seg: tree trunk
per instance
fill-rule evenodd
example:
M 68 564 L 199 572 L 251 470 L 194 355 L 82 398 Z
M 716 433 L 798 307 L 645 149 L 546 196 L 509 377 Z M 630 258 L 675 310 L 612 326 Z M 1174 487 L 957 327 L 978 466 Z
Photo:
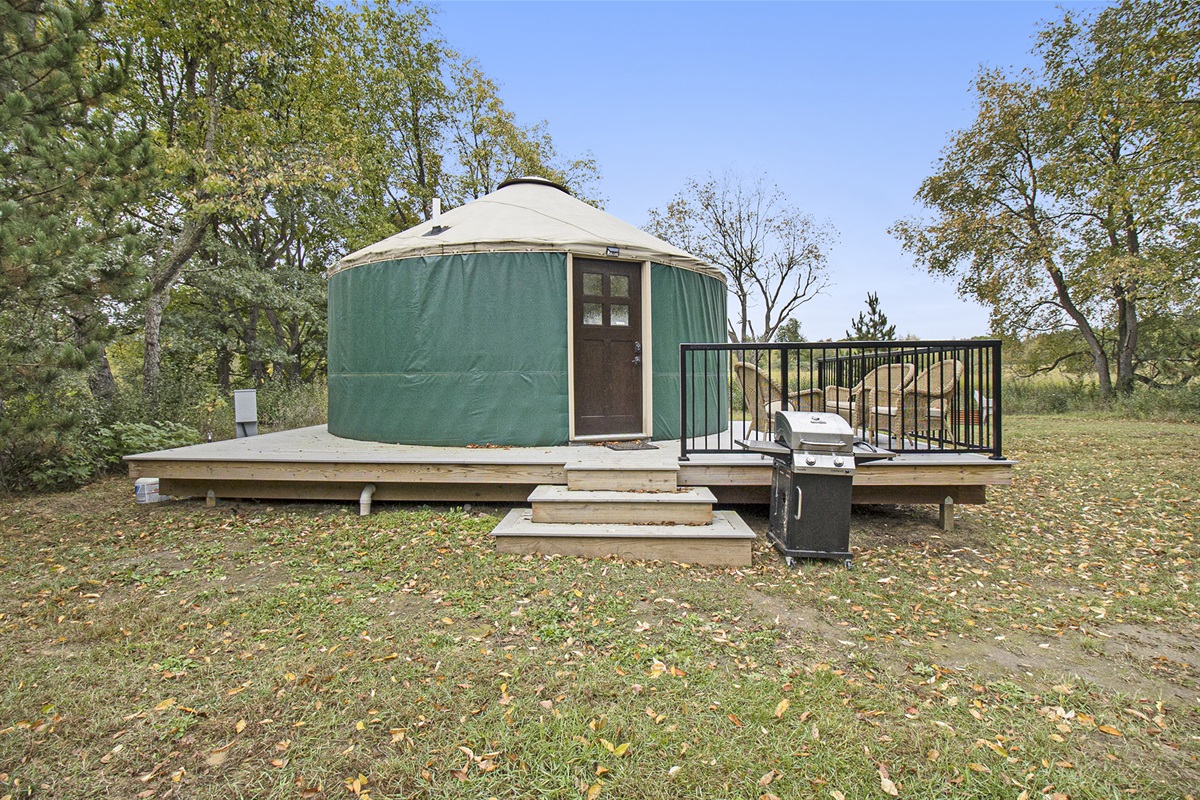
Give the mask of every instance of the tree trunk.
M 1119 285 L 1114 287 L 1117 303 L 1118 322 L 1117 361 L 1117 372 L 1116 391 L 1123 395 L 1132 394 L 1135 382 L 1135 357 L 1139 322 L 1137 315 L 1136 304 L 1124 287 Z
M 116 386 L 105 346 L 100 344 L 98 352 L 93 362 L 89 367 L 86 376 L 90 392 L 93 398 L 97 403 L 106 408 L 111 405 L 116 394 Z M 87 343 L 84 331 L 87 320 L 70 315 L 76 346 L 83 352 Z
M 108 357 L 106 347 L 102 345 L 92 366 L 89 370 L 87 378 L 90 391 L 95 399 L 104 406 L 111 406 L 115 398 L 117 388 Z
M 1137 284 L 1135 280 L 1123 285 L 1114 283 L 1114 292 L 1118 308 L 1117 379 L 1116 389 L 1120 394 L 1127 395 L 1132 393 L 1135 381 L 1135 362 L 1139 323 L 1136 305 Z M 1124 215 L 1125 249 L 1129 256 L 1137 259 L 1140 255 L 1140 242 L 1136 223 L 1132 211 L 1127 208 Z
M 206 230 L 213 218 L 210 214 L 186 222 L 181 232 L 176 238 L 166 259 L 152 276 L 150 294 L 147 300 L 143 327 L 144 345 L 143 378 L 143 394 L 152 407 L 157 406 L 161 356 L 161 324 L 171 291 L 183 268 L 201 245 Z
M 223 345 L 217 350 L 216 367 L 219 393 L 223 396 L 228 396 L 231 392 L 232 357 L 227 347 Z
M 1094 362 L 1102 397 L 1111 397 L 1114 392 L 1107 353 L 1096 335 L 1087 319 L 1074 303 L 1062 274 L 1056 264 L 1048 259 L 1045 264 L 1054 284 L 1060 305 L 1073 320 L 1088 346 Z
M 153 407 L 157 407 L 161 356 L 161 324 L 171 291 L 185 265 L 200 247 L 206 231 L 215 218 L 213 214 L 204 214 L 186 221 L 171 247 L 166 259 L 153 273 L 144 326 L 143 394 Z M 210 68 L 207 77 L 208 112 L 202 148 L 204 158 L 207 162 L 214 157 L 219 114 L 222 102 L 215 69 Z M 195 76 L 193 71 L 185 85 L 194 92 Z M 202 189 L 197 196 L 202 201 L 206 194 Z

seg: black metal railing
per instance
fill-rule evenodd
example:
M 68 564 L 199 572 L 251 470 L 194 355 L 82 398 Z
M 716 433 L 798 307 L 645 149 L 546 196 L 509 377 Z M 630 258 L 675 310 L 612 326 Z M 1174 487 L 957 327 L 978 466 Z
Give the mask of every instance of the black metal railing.
M 681 461 L 694 453 L 741 453 L 737 440 L 773 438 L 775 410 L 825 411 L 839 414 L 853 426 L 857 438 L 899 453 L 984 453 L 999 460 L 1002 456 L 1001 349 L 1000 340 L 951 340 L 943 341 L 735 344 L 681 344 L 680 349 Z

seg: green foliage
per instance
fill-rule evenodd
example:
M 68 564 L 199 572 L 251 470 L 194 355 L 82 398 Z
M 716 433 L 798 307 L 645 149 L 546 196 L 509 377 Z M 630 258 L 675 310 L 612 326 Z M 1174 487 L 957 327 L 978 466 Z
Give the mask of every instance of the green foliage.
M 801 331 L 801 323 L 794 317 L 790 317 L 776 330 L 774 341 L 785 343 L 795 343 L 808 341 Z
M 933 175 L 923 182 L 917 195 L 933 216 L 899 222 L 892 231 L 924 268 L 957 281 L 959 292 L 991 307 L 993 328 L 1003 334 L 1024 334 L 1075 329 L 1086 347 L 1102 393 L 1131 392 L 1137 377 L 1139 323 L 1143 317 L 1170 317 L 1192 303 L 1200 269 L 1194 255 L 1198 232 L 1195 208 L 1200 161 L 1200 40 L 1193 34 L 1200 24 L 1200 6 L 1174 0 L 1143 2 L 1128 0 L 1085 17 L 1072 12 L 1041 30 L 1036 49 L 1042 64 L 1036 73 L 1015 75 L 985 69 L 975 81 L 978 114 L 972 127 L 954 134 Z
M 200 443 L 200 434 L 188 425 L 169 421 L 156 423 L 120 422 L 107 426 L 90 427 L 76 425 L 65 430 L 37 429 L 38 409 L 24 409 L 21 418 L 36 425 L 9 439 L 0 457 L 0 487 L 7 491 L 46 491 L 74 487 L 122 466 L 121 459 L 126 455 Z M 62 399 L 75 399 L 77 406 L 87 390 L 80 390 L 73 397 L 65 392 L 58 396 Z
M 1139 386 L 1128 395 L 1104 396 L 1095 381 L 1063 378 L 1056 379 L 1039 377 L 1031 379 L 1011 379 L 1005 382 L 1002 401 L 1005 413 L 1044 415 L 1071 414 L 1104 415 L 1119 419 L 1136 419 L 1191 422 L 1200 421 L 1200 385 L 1153 388 Z
M 852 321 L 851 329 L 846 332 L 845 339 L 860 341 L 888 341 L 896 339 L 896 330 L 894 325 L 890 325 L 886 316 L 881 309 L 878 294 L 868 292 L 866 301 L 867 311 L 859 313 L 858 317 Z

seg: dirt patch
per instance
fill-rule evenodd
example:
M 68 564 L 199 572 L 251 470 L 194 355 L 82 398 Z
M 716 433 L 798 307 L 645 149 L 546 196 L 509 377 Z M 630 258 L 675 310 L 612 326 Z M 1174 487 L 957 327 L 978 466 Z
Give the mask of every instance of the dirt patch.
M 268 589 L 287 584 L 292 579 L 289 572 L 281 561 L 273 561 L 245 567 L 226 569 L 224 578 L 221 582 L 226 591 L 234 592 L 252 589 Z
M 834 648 L 844 651 L 855 646 L 850 640 L 845 629 L 827 620 L 819 609 L 799 603 L 790 603 L 786 599 L 766 594 L 749 588 L 745 593 L 755 615 L 765 622 L 776 625 L 790 632 L 806 634 Z
M 128 569 L 135 570 L 151 567 L 155 567 L 164 572 L 170 572 L 179 571 L 193 567 L 192 561 L 183 557 L 176 549 L 163 549 L 137 556 L 115 559 L 110 562 L 111 566 L 116 570 Z
M 1176 659 L 1194 651 L 1195 643 L 1182 641 L 1170 634 L 1134 626 L 1121 626 L 1106 638 L 1074 633 L 1057 636 L 1040 636 L 1023 632 L 1001 633 L 991 640 L 950 639 L 933 643 L 927 653 L 941 665 L 972 671 L 986 678 L 1016 680 L 1058 681 L 1063 676 L 1074 676 L 1108 691 L 1153 700 L 1172 698 L 1194 704 L 1200 697 L 1191 663 Z

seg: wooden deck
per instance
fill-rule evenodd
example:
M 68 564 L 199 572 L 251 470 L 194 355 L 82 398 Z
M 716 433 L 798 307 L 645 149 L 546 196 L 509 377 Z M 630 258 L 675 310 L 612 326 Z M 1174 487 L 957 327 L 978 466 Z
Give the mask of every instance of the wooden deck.
M 357 500 L 365 484 L 375 484 L 375 501 L 524 502 L 537 485 L 567 485 L 568 467 L 678 469 L 678 486 L 711 488 L 719 503 L 768 503 L 771 478 L 771 460 L 757 455 L 693 455 L 688 462 L 680 462 L 678 441 L 655 442 L 655 450 L 613 451 L 599 444 L 537 448 L 497 447 L 434 447 L 364 442 L 334 437 L 322 425 L 307 428 L 128 456 L 130 477 L 158 477 L 162 494 L 178 496 L 204 496 L 211 490 L 216 497 L 315 500 Z M 1013 461 L 996 461 L 978 454 L 912 454 L 859 466 L 854 477 L 854 502 L 929 504 L 986 502 L 986 486 L 1011 484 Z

